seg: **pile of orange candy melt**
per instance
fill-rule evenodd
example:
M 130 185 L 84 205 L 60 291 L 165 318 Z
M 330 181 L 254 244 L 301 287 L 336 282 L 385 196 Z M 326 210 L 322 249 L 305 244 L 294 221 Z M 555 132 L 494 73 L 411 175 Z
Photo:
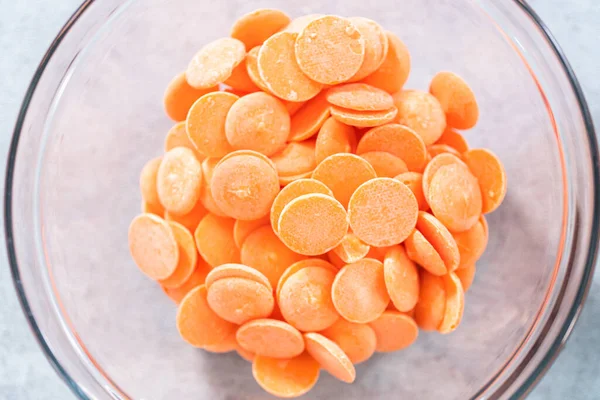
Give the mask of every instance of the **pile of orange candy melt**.
M 465 296 L 488 240 L 488 228 L 484 215 L 498 208 L 506 193 L 506 176 L 500 160 L 488 149 L 471 149 L 457 129 L 471 129 L 478 121 L 479 109 L 472 90 L 462 78 L 450 72 L 439 72 L 431 81 L 429 92 L 403 89 L 410 70 L 410 55 L 401 40 L 370 19 L 315 14 L 292 19 L 279 10 L 261 9 L 241 17 L 232 27 L 231 36 L 207 44 L 193 57 L 186 71 L 176 76 L 168 86 L 164 98 L 166 113 L 178 123 L 167 133 L 164 156 L 149 161 L 141 172 L 142 212 L 129 227 L 129 248 L 140 271 L 159 283 L 166 294 L 178 304 L 176 324 L 182 338 L 192 346 L 219 353 L 234 351 L 253 363 L 252 372 L 260 387 L 274 395 L 287 398 L 303 395 L 315 385 L 321 368 L 345 383 L 355 381 L 355 364 L 368 360 L 374 352 L 398 351 L 414 343 L 420 329 L 449 333 L 456 329 L 462 318 Z

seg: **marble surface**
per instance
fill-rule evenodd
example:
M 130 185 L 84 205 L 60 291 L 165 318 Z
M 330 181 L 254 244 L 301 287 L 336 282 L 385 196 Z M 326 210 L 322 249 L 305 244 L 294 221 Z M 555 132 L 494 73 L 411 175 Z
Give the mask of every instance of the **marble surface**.
M 39 61 L 50 42 L 63 24 L 79 4 L 80 0 L 0 0 L 0 176 L 4 177 L 5 161 L 14 123 L 24 92 Z M 50 367 L 33 338 L 22 314 L 13 288 L 2 237 L 0 249 L 0 399 L 37 400 L 74 398 L 71 393 Z M 557 399 L 587 400 L 597 399 L 600 392 L 600 364 L 596 361 L 600 350 L 600 335 L 596 334 L 600 326 L 600 277 L 597 276 L 591 289 L 587 304 L 571 337 L 562 353 L 538 386 L 534 389 L 529 398 L 537 400 L 552 400 Z M 600 37 L 600 3 L 596 0 L 574 0 L 568 3 L 561 0 L 531 0 L 530 2 L 558 39 L 577 74 L 587 98 L 596 126 L 600 128 L 600 86 L 597 49 L 597 42 Z

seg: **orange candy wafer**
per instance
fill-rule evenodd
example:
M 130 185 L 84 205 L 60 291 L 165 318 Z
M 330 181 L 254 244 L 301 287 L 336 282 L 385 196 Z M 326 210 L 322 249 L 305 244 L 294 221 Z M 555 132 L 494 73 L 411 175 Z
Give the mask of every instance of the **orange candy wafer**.
M 162 157 L 157 157 L 147 162 L 142 169 L 140 176 L 140 190 L 142 195 L 143 201 L 152 206 L 163 208 L 160 202 L 157 190 L 157 174 L 162 161 Z
M 210 186 L 214 169 L 220 160 L 217 158 L 207 158 L 201 163 L 202 170 L 203 182 L 200 193 L 200 201 L 205 208 L 211 213 L 221 217 L 225 217 L 227 216 L 217 205 L 214 200 Z
M 369 252 L 366 257 L 369 258 L 373 258 L 382 262 L 383 262 L 387 251 L 394 247 L 395 246 L 385 246 L 381 247 L 371 246 L 371 248 Z
M 237 346 L 236 338 L 234 333 L 228 336 L 221 342 L 215 345 L 207 345 L 203 347 L 203 350 L 213 353 L 220 354 L 227 353 L 236 350 Z
M 199 152 L 198 152 L 196 147 L 190 140 L 187 134 L 186 125 L 186 121 L 184 120 L 177 123 L 169 130 L 165 139 L 165 143 L 164 148 L 166 153 L 176 147 L 186 147 L 192 150 L 199 161 L 204 160 L 205 156 Z
M 195 101 L 206 93 L 218 90 L 217 86 L 208 87 L 208 88 L 197 89 L 189 85 L 186 79 L 185 72 L 183 72 L 174 77 L 168 85 L 163 96 L 163 102 L 165 111 L 168 116 L 175 121 L 183 121 L 186 119 L 189 109 Z
M 244 59 L 241 63 L 234 68 L 232 72 L 230 77 L 225 80 L 224 84 L 229 86 L 233 89 L 232 93 L 236 94 L 241 97 L 247 94 L 255 92 L 261 90 L 253 81 L 250 77 L 248 71 L 246 59 Z
M 374 72 L 363 80 L 363 82 L 375 87 L 382 89 L 389 93 L 395 93 L 401 90 L 407 80 L 410 71 L 411 61 L 409 52 L 405 44 L 391 32 L 386 32 L 389 44 L 389 49 L 386 58 L 380 67 Z
M 157 173 L 157 191 L 160 202 L 168 212 L 178 215 L 184 215 L 190 212 L 196 204 L 200 196 L 202 181 L 202 172 L 201 165 L 195 156 L 193 151 L 184 147 L 178 147 L 167 152 L 164 156 Z
M 458 233 L 454 233 L 453 236 L 457 244 L 460 255 L 460 262 L 459 269 L 464 268 L 473 264 L 481 257 L 487 245 L 488 238 L 481 220 L 474 224 L 473 227 L 466 231 Z
M 405 349 L 415 342 L 418 336 L 418 327 L 414 319 L 407 315 L 396 311 L 385 311 L 381 316 L 369 324 L 374 331 L 377 339 L 377 344 L 376 351 L 381 352 L 391 352 Z
M 318 380 L 320 368 L 319 363 L 306 353 L 304 353 L 299 356 L 291 359 L 286 360 L 271 358 L 263 356 L 256 356 L 253 362 L 252 369 L 253 376 L 259 385 L 268 393 L 281 398 L 293 398 L 298 397 L 306 393 L 312 389 Z
M 212 92 L 199 98 L 192 106 L 188 114 L 186 124 L 186 128 L 189 139 L 200 153 L 208 157 L 221 157 L 234 150 L 227 140 L 225 129 L 226 118 L 230 109 L 239 97 L 233 94 L 225 92 Z
M 437 98 L 445 113 L 448 124 L 452 127 L 459 129 L 469 129 L 476 125 L 479 115 L 479 108 L 474 94 L 472 90 L 464 80 L 456 74 L 449 72 L 439 72 L 432 80 L 430 86 L 430 93 Z
M 424 270 L 420 270 L 420 293 L 419 300 L 415 308 L 415 320 L 420 328 L 424 330 L 437 330 L 443 321 L 446 307 L 446 291 L 443 277 L 433 275 Z
M 353 77 L 360 69 L 365 57 L 365 45 L 363 36 L 351 21 L 341 17 L 329 15 L 318 18 L 308 23 L 297 36 L 295 47 L 295 53 L 298 64 L 303 73 L 313 80 L 323 84 L 332 85 L 346 81 Z
M 186 79 L 189 85 L 198 89 L 203 89 L 212 87 L 225 81 L 231 74 L 234 68 L 243 61 L 246 54 L 246 50 L 244 45 L 241 41 L 231 38 L 220 38 L 206 45 L 194 55 L 187 68 L 186 73 Z
M 233 227 L 235 220 L 228 218 L 220 217 L 213 214 L 207 214 L 200 222 L 194 234 L 197 249 L 204 260 L 213 267 L 229 263 L 240 263 L 240 253 L 233 240 Z
M 451 272 L 443 277 L 443 278 L 446 295 L 446 303 L 443 320 L 438 329 L 440 333 L 445 334 L 453 332 L 459 325 L 462 319 L 464 308 L 464 291 L 460 280 L 456 274 Z
M 356 27 L 363 37 L 365 50 L 364 59 L 358 72 L 352 76 L 351 81 L 359 81 L 377 70 L 384 60 L 389 49 L 388 39 L 380 25 L 374 21 L 363 17 L 353 17 L 349 19 Z
M 336 343 L 348 357 L 353 364 L 358 364 L 365 361 L 371 357 L 375 351 L 377 341 L 374 330 L 367 324 L 358 324 L 347 321 L 343 319 L 339 319 L 338 321 L 328 328 L 320 332 L 324 336 Z
M 408 127 L 397 124 L 390 124 L 374 128 L 366 132 L 359 142 L 356 150 L 357 154 L 362 154 L 374 151 L 386 151 L 398 157 L 405 162 L 409 171 L 417 171 L 425 164 L 427 151 L 424 143 L 421 137 L 414 131 Z
M 286 107 L 290 116 L 291 117 L 297 113 L 304 105 L 307 102 L 299 102 L 285 101 L 284 104 Z
M 277 302 L 278 300 L 276 295 L 275 301 L 276 300 L 275 306 L 273 311 L 269 317 L 270 319 L 274 319 L 282 321 L 284 321 L 283 314 L 282 316 L 281 311 Z
M 279 279 L 276 289 L 276 297 L 279 298 L 279 295 L 283 286 L 289 277 L 304 268 L 311 267 L 319 267 L 331 270 L 332 272 L 337 273 L 337 270 L 335 266 L 328 262 L 319 258 L 311 258 L 298 261 L 289 266 L 283 273 Z
M 210 183 L 212 195 L 218 208 L 231 217 L 243 220 L 255 220 L 268 214 L 272 203 L 279 191 L 279 184 L 277 173 L 270 163 L 258 156 L 251 154 L 234 152 L 220 161 L 214 169 L 212 179 Z
M 290 32 L 280 32 L 275 34 L 265 41 L 258 52 L 257 65 L 258 71 L 263 82 L 270 92 L 282 99 L 289 101 L 300 102 L 308 100 L 316 96 L 321 90 L 323 85 L 311 79 L 303 73 L 297 62 L 295 52 L 295 45 L 297 41 L 298 34 Z
M 239 328 L 236 335 L 238 342 L 241 348 L 256 355 L 277 358 L 289 359 L 298 356 L 304 351 L 305 347 L 304 339 L 302 335 L 297 329 L 285 322 L 272 319 L 259 319 L 245 323 Z
M 327 253 L 327 258 L 330 263 L 335 266 L 338 270 L 344 267 L 344 266 L 348 264 L 344 261 L 332 250 Z
M 316 193 L 299 196 L 289 202 L 282 211 L 278 223 L 278 234 L 284 244 L 289 248 L 297 253 L 305 255 L 318 255 L 323 254 L 337 246 L 343 239 L 348 230 L 348 225 L 346 211 L 340 202 L 330 196 Z
M 476 264 L 471 264 L 471 265 L 461 268 L 455 271 L 456 276 L 458 277 L 464 290 L 465 294 L 470 287 L 474 279 L 476 271 Z
M 460 154 L 466 152 L 469 148 L 468 144 L 465 138 L 459 133 L 449 127 L 447 127 L 442 135 L 436 142 L 436 144 L 444 144 L 449 146 L 457 150 Z
M 248 75 L 252 82 L 262 90 L 266 93 L 273 94 L 262 79 L 259 72 L 257 62 L 258 54 L 261 46 L 258 46 L 249 51 L 246 60 L 246 66 Z M 300 108 L 302 108 L 305 102 L 298 102 L 286 101 L 282 99 L 282 101 L 288 111 L 290 117 L 296 114 Z
M 191 211 L 184 215 L 177 215 L 167 212 L 165 214 L 165 219 L 169 221 L 173 221 L 178 223 L 182 225 L 186 228 L 193 233 L 197 227 L 200 221 L 208 212 L 204 207 L 201 201 L 197 201 L 196 205 L 194 207 Z
M 389 178 L 375 178 L 359 186 L 350 199 L 348 206 L 348 218 L 353 232 L 363 241 L 372 246 L 388 246 L 400 243 L 406 239 L 413 230 L 416 224 L 418 211 L 418 204 L 413 194 L 407 186 L 396 180 Z
M 417 201 L 419 208 L 419 210 L 424 211 L 429 209 L 429 206 L 423 192 L 423 174 L 416 172 L 406 172 L 398 175 L 393 178 L 403 183 L 409 187 L 413 193 Z
M 333 196 L 332 191 L 323 183 L 314 179 L 300 179 L 291 183 L 281 190 L 276 197 L 271 207 L 270 216 L 271 227 L 275 233 L 278 233 L 278 224 L 281 213 L 287 204 L 292 200 L 302 195 L 313 193 L 319 193 L 331 196 Z
M 398 311 L 407 312 L 414 308 L 419 298 L 419 282 L 418 267 L 413 261 L 409 259 L 403 246 L 400 245 L 390 248 L 387 252 L 384 259 L 384 274 L 386 287 L 391 300 L 393 304 Z
M 230 153 L 222 157 L 219 161 L 215 166 L 225 161 L 230 158 L 238 156 L 249 156 L 256 157 L 260 159 L 271 166 L 276 171 L 276 167 L 269 157 L 257 151 L 251 150 L 245 149 L 247 150 L 238 150 Z
M 165 211 L 163 207 L 160 203 L 158 204 L 151 204 L 143 200 L 142 201 L 141 208 L 141 212 L 144 213 L 149 213 L 161 217 L 165 215 Z
M 427 153 L 426 151 L 426 161 L 421 167 L 414 170 L 414 172 L 424 173 L 424 171 L 427 165 L 431 160 L 432 158 L 428 151 Z
M 352 233 L 347 233 L 341 243 L 330 251 L 335 253 L 344 263 L 351 263 L 356 262 L 364 258 L 368 253 L 370 249 L 370 246 L 360 240 L 357 236 Z
M 448 271 L 453 271 L 458 268 L 460 261 L 460 253 L 457 244 L 452 235 L 444 225 L 436 218 L 432 215 L 420 210 L 416 226 L 426 239 L 434 248 L 438 253 L 446 266 Z
M 326 158 L 331 155 L 339 153 L 352 153 L 356 145 L 356 137 L 355 128 L 344 124 L 338 121 L 334 117 L 329 117 L 322 126 L 317 135 L 315 146 L 315 155 L 316 163 L 318 164 Z
M 224 83 L 220 85 L 222 93 L 223 92 L 233 94 L 239 97 L 242 97 L 248 94 L 252 93 L 253 92 L 249 92 L 233 88 L 234 87 L 230 87 L 226 84 Z M 236 69 L 240 68 L 241 63 Z
M 486 149 L 473 149 L 464 153 L 464 160 L 471 172 L 478 180 L 481 190 L 483 206 L 482 212 L 487 214 L 497 209 L 502 202 L 506 194 L 507 188 L 507 180 L 506 173 L 502 164 L 498 157 L 493 153 Z
M 244 349 L 238 344 L 236 347 L 236 351 L 240 357 L 252 363 L 254 360 L 255 356 L 256 355 Z
M 277 9 L 261 8 L 246 14 L 239 18 L 233 25 L 231 31 L 231 37 L 239 40 L 244 43 L 246 49 L 250 49 L 261 44 L 271 36 L 287 26 L 291 20 L 289 16 L 283 12 Z
M 478 181 L 467 169 L 457 164 L 452 164 L 440 168 L 435 174 L 430 184 L 428 198 L 433 215 L 438 219 L 450 230 L 454 232 L 461 232 L 470 229 L 478 220 L 482 212 L 482 196 L 479 188 Z
M 242 97 L 232 105 L 227 114 L 225 125 L 226 138 L 233 148 L 239 150 L 253 150 L 269 156 L 282 149 L 290 133 L 290 119 L 289 114 L 283 103 L 276 98 L 266 93 L 256 92 Z
M 429 186 L 434 176 L 441 167 L 448 165 L 457 164 L 462 166 L 466 168 L 466 164 L 453 154 L 449 153 L 442 153 L 431 159 L 431 160 L 427 165 L 423 173 L 422 185 L 423 193 L 426 199 L 428 200 Z
M 415 90 L 405 90 L 394 95 L 394 99 L 398 112 L 396 121 L 401 124 L 409 127 L 419 134 L 426 145 L 430 145 L 436 142 L 442 135 L 446 126 L 446 120 L 444 112 L 438 100 L 433 96 L 426 92 Z
M 241 247 L 241 257 L 242 263 L 251 267 L 259 271 L 268 278 L 273 288 L 277 286 L 279 279 L 285 270 L 292 264 L 304 258 L 303 256 L 295 253 L 284 245 L 280 239 L 275 234 L 269 225 L 265 225 L 252 232 L 244 242 Z
M 198 255 L 193 237 L 189 230 L 182 225 L 175 222 L 169 221 L 168 223 L 178 244 L 179 250 L 179 257 L 177 266 L 174 272 L 167 278 L 163 280 L 159 280 L 158 283 L 165 288 L 176 288 L 181 286 L 190 278 L 196 267 L 198 260 Z
M 415 229 L 405 241 L 405 247 L 409 258 L 421 266 L 433 275 L 442 276 L 448 272 L 446 265 L 437 250 L 433 246 L 423 235 L 418 229 Z
M 454 155 L 458 157 L 460 157 L 460 153 L 455 149 L 452 147 L 448 145 L 442 144 L 434 144 L 427 147 L 427 149 L 429 154 L 432 158 L 440 154 L 445 153 L 449 153 Z
M 279 152 L 271 156 L 271 159 L 276 166 L 279 178 L 284 177 L 296 176 L 312 172 L 316 166 L 315 153 L 315 140 L 308 140 L 301 142 L 290 142 Z
M 479 220 L 483 227 L 484 233 L 485 231 L 486 243 L 489 237 L 489 229 L 487 221 L 484 215 L 482 215 Z
M 376 173 L 372 166 L 367 161 L 360 157 L 352 154 L 342 153 L 332 155 L 323 160 L 315 169 L 312 175 L 313 179 L 323 182 L 326 186 L 330 188 L 334 196 L 343 206 L 347 206 L 351 196 L 360 185 L 367 181 L 376 177 Z
M 300 331 L 317 331 L 325 329 L 337 321 L 339 316 L 332 302 L 331 288 L 335 278 L 335 272 L 330 269 L 317 266 L 310 266 L 301 269 L 287 278 L 283 284 L 278 294 L 278 305 L 285 320 Z
M 373 259 L 365 258 L 355 263 L 346 265 L 337 274 L 333 283 L 331 295 L 334 306 L 337 311 L 342 317 L 351 322 L 360 323 L 367 323 L 372 321 L 379 317 L 386 309 L 390 299 L 386 289 L 383 264 L 379 261 Z M 360 296 L 356 295 L 360 292 Z
M 360 111 L 377 111 L 388 110 L 394 106 L 394 102 L 392 96 L 386 92 L 382 90 L 363 83 L 351 83 L 349 84 L 339 85 L 332 88 L 327 91 L 326 96 L 329 103 L 342 108 Z
M 339 121 L 345 124 L 357 127 L 373 127 L 383 125 L 392 121 L 393 121 L 396 116 L 398 111 L 396 107 L 393 107 L 387 110 L 379 111 L 358 111 L 342 108 L 335 106 L 331 106 L 330 109 L 331 115 Z
M 179 333 L 184 340 L 193 346 L 198 347 L 212 346 L 217 345 L 227 339 L 231 334 L 235 333 L 236 325 L 221 319 L 209 306 L 207 299 L 207 290 L 203 284 L 190 291 L 183 299 L 178 308 L 176 320 Z
M 377 30 L 379 35 L 379 39 L 382 45 L 383 49 L 380 60 L 376 69 L 377 70 L 382 65 L 386 58 L 390 48 L 389 37 L 386 32 L 381 26 L 377 24 Z
M 176 288 L 166 288 L 162 286 L 161 287 L 165 294 L 178 305 L 184 297 L 193 289 L 199 286 L 204 284 L 206 276 L 210 270 L 210 267 L 203 259 L 199 258 L 195 269 L 192 274 L 186 282 L 180 286 Z
M 266 318 L 272 313 L 274 306 L 274 299 L 271 287 L 250 279 L 232 277 L 219 279 L 211 284 L 207 289 L 207 300 L 212 310 L 218 315 L 225 320 L 237 324 L 242 324 L 253 319 Z
M 212 284 L 221 279 L 236 277 L 251 280 L 262 284 L 268 288 L 272 289 L 271 285 L 267 277 L 257 270 L 246 265 L 233 263 L 226 264 L 223 264 L 211 270 L 207 275 L 205 280 L 205 284 L 208 290 Z
M 346 354 L 336 343 L 324 336 L 318 333 L 311 332 L 304 334 L 307 352 L 326 370 L 333 376 L 342 381 L 348 383 L 352 383 L 356 377 L 356 372 L 354 366 Z
M 161 218 L 153 214 L 141 214 L 134 218 L 129 227 L 128 235 L 129 247 L 130 252 L 135 262 L 142 272 L 150 278 L 155 280 L 166 279 L 174 273 L 177 267 L 180 256 L 178 242 L 169 224 Z
M 236 220 L 233 233 L 234 237 L 234 241 L 237 247 L 240 248 L 247 237 L 253 232 L 264 225 L 268 225 L 270 220 L 270 215 L 265 215 L 265 216 L 255 220 L 244 221 L 242 220 Z
M 252 82 L 264 92 L 267 93 L 272 94 L 261 77 L 258 68 L 258 56 L 261 46 L 256 46 L 249 51 L 245 59 L 247 72 L 249 77 Z
M 330 115 L 330 104 L 327 102 L 326 95 L 323 93 L 308 101 L 296 112 L 291 120 L 290 136 L 288 140 L 295 141 L 302 141 L 308 139 L 318 132 Z
M 290 32 L 300 33 L 308 24 L 316 19 L 325 16 L 322 14 L 310 14 L 304 15 L 293 19 L 290 23 L 283 31 Z
M 376 172 L 378 177 L 385 177 L 392 178 L 409 170 L 403 160 L 389 152 L 381 151 L 374 151 L 361 154 L 360 156 L 369 162 Z
M 298 175 L 286 176 L 280 176 L 279 178 L 279 182 L 282 187 L 284 187 L 297 180 L 311 178 L 312 173 L 310 172 L 306 172 L 308 173 L 303 173 Z

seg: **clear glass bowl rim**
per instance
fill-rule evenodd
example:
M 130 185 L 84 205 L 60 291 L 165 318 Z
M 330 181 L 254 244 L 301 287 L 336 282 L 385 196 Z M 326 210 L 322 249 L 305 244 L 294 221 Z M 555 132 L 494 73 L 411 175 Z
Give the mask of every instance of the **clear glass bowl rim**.
M 96 0 L 85 0 L 66 22 L 52 42 L 39 64 L 34 74 L 23 99 L 12 136 L 7 162 L 5 181 L 4 204 L 5 237 L 8 256 L 13 282 L 21 307 L 29 326 L 45 356 L 58 375 L 78 398 L 86 400 L 90 399 L 85 392 L 63 367 L 46 342 L 39 326 L 34 317 L 22 284 L 14 243 L 12 208 L 13 183 L 18 145 L 23 125 L 32 97 L 49 61 L 71 28 L 86 10 Z M 571 333 L 585 302 L 593 278 L 598 248 L 598 238 L 600 234 L 600 207 L 595 206 L 593 211 L 592 238 L 586 259 L 586 263 L 580 286 L 564 324 L 543 358 L 534 371 L 513 394 L 512 398 L 522 398 L 531 391 L 544 375 L 560 353 Z M 556 56 L 569 81 L 585 124 L 590 154 L 594 165 L 600 165 L 600 156 L 592 117 L 579 82 L 563 51 L 550 31 L 538 15 L 525 0 L 510 0 L 516 5 L 536 24 L 548 45 Z M 593 190 L 595 199 L 600 199 L 600 171 L 594 167 L 593 176 Z

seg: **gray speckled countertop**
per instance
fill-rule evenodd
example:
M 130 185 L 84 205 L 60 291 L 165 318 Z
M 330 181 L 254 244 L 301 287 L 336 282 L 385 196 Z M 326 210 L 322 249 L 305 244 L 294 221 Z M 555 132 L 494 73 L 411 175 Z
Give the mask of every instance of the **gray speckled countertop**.
M 0 177 L 4 177 L 5 159 L 19 105 L 31 77 L 41 57 L 59 29 L 79 4 L 81 0 L 0 0 Z M 72 394 L 50 367 L 30 332 L 18 304 L 7 263 L 3 237 L 0 246 L 0 399 L 37 400 L 73 398 Z M 600 365 L 598 361 L 600 343 L 600 279 L 597 275 L 593 284 L 585 308 L 573 333 L 565 348 L 547 374 L 528 398 L 538 400 L 552 400 L 556 399 L 589 400 L 598 399 L 600 391 Z M 530 2 L 557 38 L 576 72 L 585 93 L 597 128 L 600 128 L 600 90 L 598 46 L 600 35 L 600 2 L 596 0 L 531 0 Z

